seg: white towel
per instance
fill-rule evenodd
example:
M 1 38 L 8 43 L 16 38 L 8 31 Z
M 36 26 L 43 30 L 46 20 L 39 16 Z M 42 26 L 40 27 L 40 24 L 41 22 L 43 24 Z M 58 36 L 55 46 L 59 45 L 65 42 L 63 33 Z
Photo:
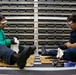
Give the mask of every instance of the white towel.
M 15 37 L 14 36 L 15 42 L 16 43 L 18 44 L 13 44 L 11 45 L 11 49 L 15 51 L 17 54 L 19 51 L 19 40 Z
M 60 58 L 63 56 L 63 50 L 59 48 L 58 47 L 57 51 L 58 49 L 57 56 L 55 57 Z

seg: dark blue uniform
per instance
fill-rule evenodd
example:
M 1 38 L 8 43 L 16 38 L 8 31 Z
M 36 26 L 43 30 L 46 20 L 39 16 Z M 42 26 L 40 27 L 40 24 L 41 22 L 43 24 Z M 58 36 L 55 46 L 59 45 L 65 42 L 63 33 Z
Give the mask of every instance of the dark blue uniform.
M 75 61 L 76 61 L 76 48 L 69 48 L 65 50 L 63 57 L 64 60 Z M 74 43 L 76 43 L 76 30 L 72 30 L 70 36 L 69 42 L 73 44 Z M 57 54 L 57 50 L 50 50 L 48 53 L 52 56 L 56 56 Z
M 0 43 L 0 59 L 1 59 L 6 62 L 6 63 L 12 65 L 16 63 L 12 62 L 11 61 L 11 57 L 14 52 L 15 54 L 15 51 L 9 48 L 4 45 L 1 45 Z M 24 49 L 24 47 L 20 46 L 19 47 L 19 53 L 21 53 Z
M 76 30 L 72 30 L 70 36 L 69 42 L 72 43 L 76 43 Z

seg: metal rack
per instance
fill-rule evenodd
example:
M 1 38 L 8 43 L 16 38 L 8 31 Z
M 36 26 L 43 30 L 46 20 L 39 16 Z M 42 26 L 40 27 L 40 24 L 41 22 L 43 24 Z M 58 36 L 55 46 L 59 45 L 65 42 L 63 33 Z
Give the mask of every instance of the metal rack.
M 67 16 L 73 13 L 76 13 L 76 0 L 66 0 L 68 1 L 64 0 L 0 0 L 0 13 L 4 15 L 5 15 L 6 19 L 8 20 L 8 24 L 5 29 L 5 31 L 7 38 L 13 39 L 11 38 L 16 37 L 20 40 L 20 44 L 24 46 L 31 45 L 35 45 L 37 49 L 36 55 L 38 55 L 38 50 L 42 50 L 41 49 L 44 44 L 47 50 L 52 49 L 56 49 L 58 44 L 62 44 L 68 41 L 69 38 L 70 28 L 69 28 L 65 25 L 67 24 L 66 22 Z

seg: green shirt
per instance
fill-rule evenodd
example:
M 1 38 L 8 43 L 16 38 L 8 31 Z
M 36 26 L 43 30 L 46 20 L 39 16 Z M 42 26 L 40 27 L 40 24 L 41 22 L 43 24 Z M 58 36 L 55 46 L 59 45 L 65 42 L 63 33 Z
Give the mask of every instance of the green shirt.
M 0 31 L 0 44 L 7 46 L 11 46 L 11 40 L 8 39 L 7 40 L 4 32 L 1 28 Z

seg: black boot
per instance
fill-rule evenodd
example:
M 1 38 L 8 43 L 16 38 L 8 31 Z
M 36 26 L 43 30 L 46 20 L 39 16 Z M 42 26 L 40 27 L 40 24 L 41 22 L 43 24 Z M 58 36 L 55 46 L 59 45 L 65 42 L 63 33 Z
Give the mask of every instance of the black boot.
M 44 55 L 48 55 L 48 54 L 44 46 L 43 45 L 41 55 L 46 56 Z
M 41 55 L 41 51 L 38 51 L 38 54 Z
M 19 58 L 17 62 L 18 67 L 21 69 L 23 69 L 25 67 L 27 59 L 29 58 L 32 52 L 31 47 L 28 47 L 24 49 L 19 56 Z
M 10 61 L 10 65 L 14 65 L 17 61 L 19 57 L 19 54 L 18 54 L 14 52 L 11 57 Z
M 32 46 L 34 47 L 31 47 L 32 52 L 31 53 L 31 54 L 35 54 L 34 53 L 36 49 L 36 46 Z
M 27 47 L 19 54 L 13 54 L 13 61 L 16 62 L 19 68 L 22 69 L 25 67 L 27 59 L 29 58 L 32 52 L 31 47 Z

